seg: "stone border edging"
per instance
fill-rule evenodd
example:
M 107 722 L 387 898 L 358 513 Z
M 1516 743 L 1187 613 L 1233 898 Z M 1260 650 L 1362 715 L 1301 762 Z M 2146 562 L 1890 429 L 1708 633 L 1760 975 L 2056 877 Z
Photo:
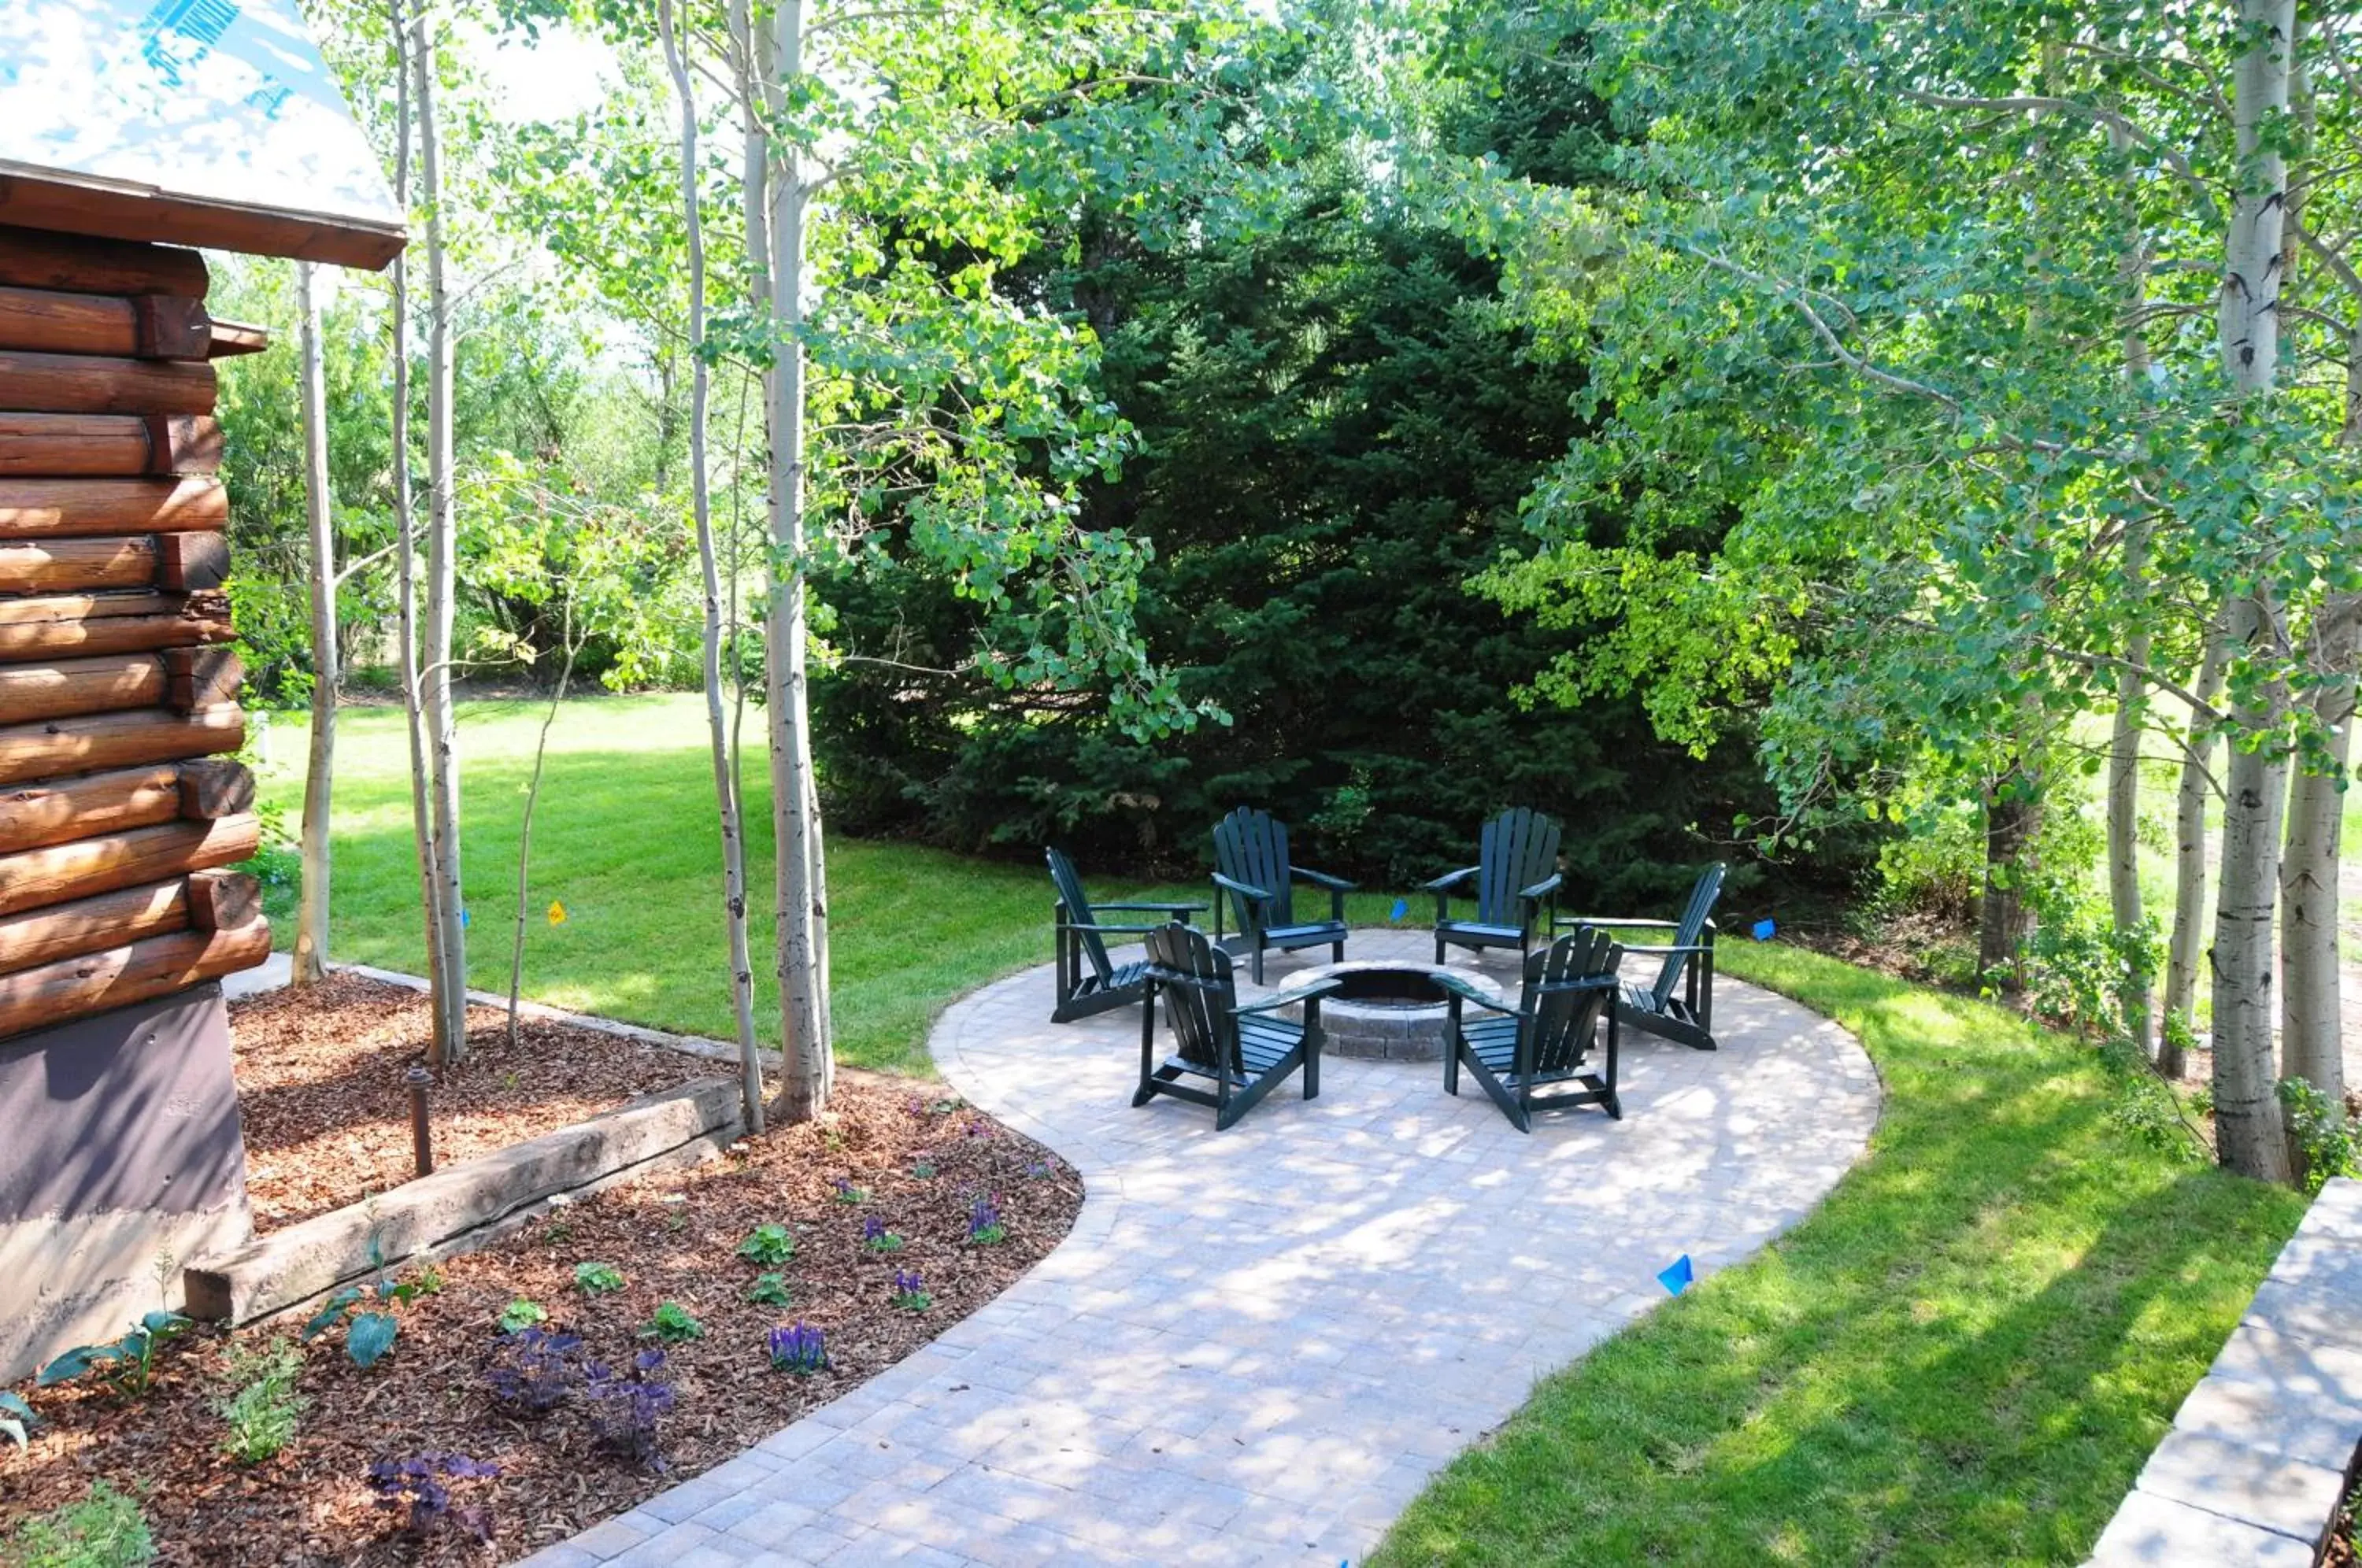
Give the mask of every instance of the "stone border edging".
M 2362 1447 L 2362 1180 L 2337 1178 L 2327 1183 L 2282 1251 L 2209 1372 L 2184 1401 L 2172 1425 L 2092 1551 L 2088 1568 L 2194 1563 L 2312 1568 L 2325 1545 L 2327 1531 Z
M 735 1078 L 708 1077 L 638 1099 L 555 1132 L 438 1169 L 362 1200 L 256 1238 L 229 1253 L 187 1265 L 183 1275 L 185 1310 L 193 1318 L 245 1323 L 296 1306 L 382 1267 L 463 1250 L 556 1195 L 576 1195 L 674 1157 L 697 1158 L 736 1137 L 742 1127 L 740 1085 Z

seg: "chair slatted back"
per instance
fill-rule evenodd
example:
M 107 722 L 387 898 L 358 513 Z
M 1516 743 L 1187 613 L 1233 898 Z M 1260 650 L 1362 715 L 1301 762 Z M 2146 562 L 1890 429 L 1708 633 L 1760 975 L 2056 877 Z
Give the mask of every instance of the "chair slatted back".
M 1727 875 L 1727 864 L 1718 862 L 1710 866 L 1695 881 L 1671 943 L 1675 948 L 1698 945 Z M 1650 993 L 1658 1009 L 1661 1010 L 1672 996 L 1690 955 L 1677 952 L 1667 955 Z
M 1480 923 L 1515 927 L 1522 925 L 1524 916 L 1518 899 L 1519 890 L 1543 880 L 1555 869 L 1561 839 L 1561 827 L 1548 816 L 1526 808 L 1511 808 L 1484 825 L 1480 844 L 1480 867 L 1476 878 L 1477 920 Z
M 1217 868 L 1224 877 L 1261 889 L 1274 895 L 1264 923 L 1273 927 L 1294 924 L 1287 826 L 1258 808 L 1240 807 L 1217 824 L 1214 833 Z M 1245 898 L 1230 894 L 1242 931 L 1256 930 L 1257 922 Z
M 1620 947 L 1607 933 L 1582 925 L 1527 958 L 1520 1005 L 1520 1027 L 1531 1033 L 1533 1070 L 1538 1077 L 1571 1074 L 1582 1064 L 1593 1043 L 1598 1022 L 1616 997 L 1613 976 L 1622 955 Z M 1606 977 L 1601 985 L 1562 989 L 1549 988 L 1586 977 Z
M 1190 1066 L 1243 1079 L 1244 1070 L 1235 1018 L 1236 987 L 1231 956 L 1194 928 L 1175 921 L 1147 933 L 1145 942 L 1152 974 L 1176 1041 L 1177 1055 Z
M 1065 907 L 1066 922 L 1079 929 L 1075 933 L 1101 984 L 1110 981 L 1113 970 L 1102 935 L 1098 931 L 1080 878 L 1069 857 L 1054 846 L 1045 849 L 1049 871 L 1059 900 Z

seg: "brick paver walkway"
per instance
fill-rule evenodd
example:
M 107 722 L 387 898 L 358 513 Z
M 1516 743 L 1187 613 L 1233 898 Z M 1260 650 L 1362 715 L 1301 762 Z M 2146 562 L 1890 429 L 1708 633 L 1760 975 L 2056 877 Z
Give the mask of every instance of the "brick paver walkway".
M 1870 1061 L 1849 1033 L 1788 1001 L 1726 979 L 1717 988 L 1718 1054 L 1628 1035 L 1620 1124 L 1594 1110 L 1551 1113 L 1520 1136 L 1469 1082 L 1456 1101 L 1442 1093 L 1440 1066 L 1327 1058 L 1318 1101 L 1286 1084 L 1237 1127 L 1217 1136 L 1211 1113 L 1165 1098 L 1135 1110 L 1138 1010 L 1052 1026 L 1046 966 L 987 988 L 945 1010 L 930 1043 L 941 1071 L 967 1099 L 1054 1148 L 1083 1176 L 1088 1197 L 1070 1239 L 1004 1294 L 896 1366 L 739 1457 L 531 1560 L 537 1568 L 711 1568 L 737 1563 L 1307 1563 L 1359 1560 L 1437 1468 L 1512 1413 L 1532 1385 L 1664 1298 L 1654 1275 L 1685 1251 L 1702 1275 L 1743 1257 L 1805 1214 L 1860 1155 L 1879 1111 Z M 1430 951 L 1423 933 L 1373 931 L 1353 934 L 1352 956 L 1417 956 Z

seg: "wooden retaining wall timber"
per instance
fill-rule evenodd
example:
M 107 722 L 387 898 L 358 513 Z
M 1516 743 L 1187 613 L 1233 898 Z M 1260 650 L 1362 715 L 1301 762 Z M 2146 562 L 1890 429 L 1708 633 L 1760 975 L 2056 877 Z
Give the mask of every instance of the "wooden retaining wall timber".
M 270 939 L 254 878 L 227 868 L 255 854 L 260 839 L 251 775 L 226 757 L 245 738 L 227 599 L 229 496 L 219 480 L 216 359 L 265 347 L 261 331 L 213 318 L 204 304 L 209 280 L 196 251 L 0 226 L 0 1040 L 195 987 L 263 960 Z

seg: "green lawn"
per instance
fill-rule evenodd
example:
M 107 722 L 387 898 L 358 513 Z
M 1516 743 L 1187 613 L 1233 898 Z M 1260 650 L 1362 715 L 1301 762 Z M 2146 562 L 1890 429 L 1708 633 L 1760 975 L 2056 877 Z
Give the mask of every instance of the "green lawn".
M 1936 993 L 1792 948 L 1729 944 L 1725 967 L 1836 1018 L 1865 1041 L 1889 1096 L 1870 1154 L 1815 1214 L 1767 1252 L 1704 1283 L 1540 1385 L 1528 1406 L 1491 1441 L 1458 1459 L 1397 1523 L 1375 1563 L 2076 1563 L 2086 1554 L 2190 1386 L 2202 1375 L 2305 1205 L 2300 1197 L 2158 1154 L 2108 1120 L 2114 1082 L 2089 1051 L 1983 1004 Z
M 2088 1051 L 1999 1011 L 1782 946 L 1725 945 L 1725 968 L 1787 993 L 1855 1030 L 1878 1061 L 1889 1099 L 1870 1155 L 1817 1212 L 1766 1253 L 1711 1279 L 1552 1378 L 1496 1439 L 1456 1462 L 1402 1520 L 1380 1554 L 1381 1562 L 2069 1563 L 2086 1551 L 2301 1212 L 2301 1199 L 2155 1153 L 2109 1119 L 2115 1085 Z M 527 993 L 563 1005 L 711 1035 L 729 1031 L 712 811 L 699 701 L 657 696 L 569 703 L 554 735 L 528 902 Z M 838 1036 L 849 1063 L 917 1071 L 928 1021 L 946 1000 L 1049 953 L 1047 878 L 1029 862 L 988 863 L 896 844 L 831 844 Z M 415 971 L 422 951 L 399 716 L 354 710 L 342 726 L 334 953 Z M 475 983 L 504 986 L 516 833 L 538 708 L 483 702 L 464 709 L 466 846 Z M 750 847 L 758 911 L 767 907 L 770 843 L 760 764 L 750 770 Z M 300 791 L 300 730 L 281 727 L 266 797 L 292 809 Z M 1356 922 L 1385 923 L 1394 896 L 1374 891 L 1352 900 Z
M 715 814 L 701 698 L 668 695 L 569 701 L 555 727 L 535 823 L 524 983 L 527 997 L 567 1008 L 725 1040 L 733 1033 Z M 987 862 L 903 845 L 834 839 L 828 844 L 835 1021 L 841 1058 L 858 1066 L 922 1071 L 927 1026 L 944 1002 L 995 977 L 1051 956 L 1048 877 L 1032 861 Z M 377 707 L 340 712 L 333 856 L 332 957 L 422 973 L 424 941 L 408 794 L 406 749 L 399 711 Z M 491 701 L 462 704 L 459 727 L 470 982 L 505 992 L 514 916 L 518 830 L 542 704 Z M 757 988 L 769 986 L 771 836 L 759 712 L 748 715 L 747 837 Z M 260 769 L 263 797 L 293 830 L 301 804 L 304 720 L 281 714 L 273 727 L 270 763 Z M 292 856 L 272 856 L 270 907 L 282 947 L 293 940 Z M 1203 898 L 1202 887 L 1149 889 L 1093 882 L 1094 895 Z M 1354 919 L 1383 923 L 1391 900 L 1373 893 L 1353 900 Z M 767 1043 L 778 1043 L 777 1002 L 758 988 L 756 1012 Z M 547 918 L 553 900 L 565 906 L 562 924 Z

